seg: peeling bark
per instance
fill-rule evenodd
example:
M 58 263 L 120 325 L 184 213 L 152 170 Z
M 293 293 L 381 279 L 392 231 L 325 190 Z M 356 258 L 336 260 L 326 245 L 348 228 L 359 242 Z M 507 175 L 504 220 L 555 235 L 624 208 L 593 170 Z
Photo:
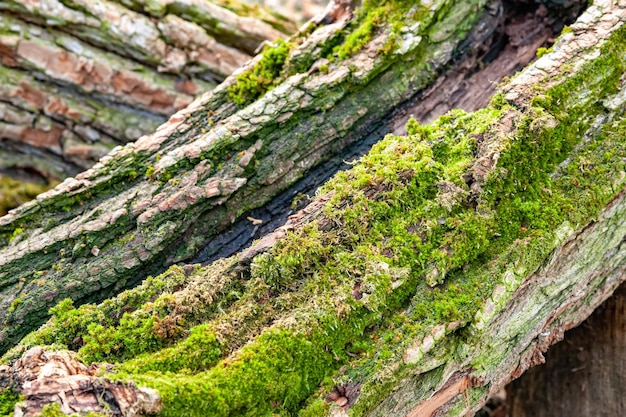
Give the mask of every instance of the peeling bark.
M 51 403 L 60 403 L 60 411 L 65 414 L 72 414 L 77 411 L 86 412 L 102 412 L 109 409 L 113 414 L 131 417 L 157 413 L 161 407 L 157 393 L 153 390 L 135 387 L 131 385 L 111 382 L 96 376 L 97 367 L 87 367 L 67 352 L 46 351 L 41 348 L 33 348 L 11 367 L 0 366 L 1 375 L 0 386 L 7 389 L 7 383 L 17 384 L 22 387 L 22 393 L 27 399 L 16 407 L 14 417 L 28 417 L 40 415 L 44 406 Z
M 5 1 L 0 6 L 0 153 L 0 172 L 15 176 L 61 180 L 88 168 L 117 145 L 125 144 L 153 131 L 176 111 L 185 107 L 200 93 L 208 91 L 248 60 L 259 45 L 295 31 L 293 23 L 257 8 L 230 3 L 240 14 L 258 12 L 259 18 L 237 14 L 210 1 L 150 2 L 85 1 L 79 2 Z
M 573 417 L 592 415 L 605 416 L 623 415 L 626 410 L 623 392 L 626 363 L 626 357 L 623 351 L 624 342 L 626 286 L 622 283 L 611 297 L 578 327 L 564 333 L 564 341 L 551 348 L 545 355 L 546 363 L 531 369 L 507 387 L 507 407 L 511 417 L 569 415 Z

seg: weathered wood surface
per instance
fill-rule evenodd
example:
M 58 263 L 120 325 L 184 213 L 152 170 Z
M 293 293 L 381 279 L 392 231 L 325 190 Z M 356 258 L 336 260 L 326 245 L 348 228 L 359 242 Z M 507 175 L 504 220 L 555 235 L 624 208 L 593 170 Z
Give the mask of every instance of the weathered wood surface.
M 626 285 L 622 284 L 604 304 L 595 310 L 593 314 L 578 327 L 565 333 L 563 342 L 556 345 L 545 354 L 546 363 L 530 370 L 507 387 L 508 410 L 510 417 L 546 417 L 564 415 L 579 417 L 594 415 L 604 417 L 624 415 L 626 411 L 626 397 L 623 392 L 626 385 L 626 356 L 623 349 L 626 344 Z
M 60 2 L 8 0 L 0 3 L 0 172 L 30 180 L 53 179 L 62 180 L 89 167 L 116 145 L 125 144 L 153 131 L 176 111 L 185 107 L 199 94 L 208 91 L 252 57 L 261 43 L 295 32 L 295 24 L 260 8 L 232 2 L 182 0 L 178 1 L 64 1 Z
M 354 15 L 348 5 L 338 3 L 307 29 L 311 35 L 294 39 L 285 65 L 282 84 L 243 108 L 230 101 L 229 88 L 265 58 L 259 56 L 211 92 L 180 111 L 154 133 L 109 154 L 90 169 L 0 219 L 0 318 L 6 326 L 0 331 L 0 350 L 4 350 L 43 321 L 50 306 L 68 296 L 80 303 L 101 299 L 174 263 L 193 257 L 199 249 L 243 214 L 270 201 L 310 169 L 376 128 L 392 108 L 416 96 L 442 71 L 459 58 L 459 45 L 469 47 L 464 38 L 475 24 L 479 28 L 470 34 L 470 45 L 482 44 L 492 33 L 502 15 L 500 2 L 462 2 L 451 8 L 447 2 L 435 2 L 427 9 L 413 9 L 408 16 L 420 17 L 414 24 L 409 19 L 399 35 L 393 34 L 391 24 L 380 23 L 362 49 L 342 61 L 332 62 L 320 55 L 341 37 L 348 37 L 360 27 L 350 23 Z M 303 72 L 288 70 L 305 61 L 310 66 Z M 381 48 L 395 39 L 396 48 Z
M 597 0 L 548 52 L 502 87 L 489 108 L 470 115 L 453 113 L 424 128 L 410 122 L 407 137 L 388 137 L 357 165 L 331 181 L 311 204 L 280 229 L 237 256 L 203 267 L 173 267 L 166 273 L 101 304 L 72 309 L 67 301 L 55 308 L 53 319 L 5 355 L 0 381 L 11 381 L 20 371 L 14 361 L 32 346 L 56 343 L 73 349 L 86 362 L 114 362 L 105 377 L 155 389 L 162 401 L 161 415 L 295 415 L 370 416 L 464 415 L 478 409 L 489 396 L 544 358 L 541 354 L 565 332 L 585 319 L 626 278 L 626 169 L 625 162 L 626 60 L 626 3 Z M 34 413 L 54 397 L 30 392 L 21 406 Z M 139 145 L 119 151 L 111 160 L 136 152 Z M 89 188 L 82 178 L 73 185 Z M 163 174 L 168 163 L 154 167 Z M 154 138 L 143 145 L 156 147 Z M 72 386 L 60 390 L 71 394 Z

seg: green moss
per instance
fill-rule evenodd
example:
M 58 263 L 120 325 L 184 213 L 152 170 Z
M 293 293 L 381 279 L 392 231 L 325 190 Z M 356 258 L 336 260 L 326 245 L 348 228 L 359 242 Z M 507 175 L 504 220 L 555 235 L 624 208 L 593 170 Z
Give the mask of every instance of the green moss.
M 329 388 L 336 381 L 363 383 L 360 399 L 351 410 L 355 414 L 368 411 L 398 380 L 416 372 L 409 363 L 395 368 L 407 346 L 438 323 L 469 323 L 512 265 L 521 277 L 535 270 L 558 243 L 555 231 L 566 222 L 575 228 L 587 223 L 622 187 L 618 174 L 624 170 L 626 123 L 620 114 L 597 129 L 598 137 L 586 144 L 583 135 L 607 111 L 603 99 L 617 92 L 624 72 L 625 30 L 620 28 L 596 60 L 554 88 L 539 91 L 540 96 L 521 110 L 509 106 L 501 95 L 493 99 L 491 107 L 472 114 L 454 110 L 426 127 L 410 121 L 405 137 L 388 136 L 349 171 L 338 174 L 322 191 L 333 195 L 322 214 L 275 244 L 267 253 L 255 257 L 249 267 L 230 260 L 197 270 L 206 285 L 197 291 L 195 281 L 184 295 L 164 294 L 148 301 L 132 314 L 116 307 L 114 321 L 95 313 L 85 331 L 85 321 L 75 322 L 75 311 L 62 305 L 54 315 L 88 339 L 85 356 L 123 360 L 115 377 L 158 389 L 166 406 L 161 415 L 295 415 L 305 406 L 309 415 L 326 410 L 319 387 Z M 497 165 L 481 176 L 473 169 L 477 159 L 492 150 L 498 153 Z M 454 357 L 456 344 L 463 334 L 462 330 L 432 354 L 443 361 Z M 444 372 L 441 366 L 424 377 L 423 387 Z M 501 121 L 515 120 L 509 131 Z M 480 395 L 480 387 L 469 395 Z
M 9 242 L 13 242 L 18 235 L 24 232 L 24 229 L 20 227 L 17 227 L 13 232 L 10 237 L 9 240 Z
M 123 372 L 135 374 L 151 371 L 172 372 L 197 372 L 208 369 L 216 363 L 224 354 L 222 344 L 218 338 L 219 334 L 208 325 L 200 325 L 191 329 L 190 334 L 187 338 L 174 346 L 162 349 L 152 354 L 144 354 L 133 359 L 124 362 L 117 368 Z
M 323 416 L 327 415 L 330 409 L 330 404 L 326 401 L 320 398 L 318 398 L 313 400 L 298 413 L 298 417 L 316 417 Z
M 303 336 L 279 329 L 266 332 L 258 338 L 258 343 L 244 347 L 236 358 L 219 364 L 206 372 L 191 376 L 151 373 L 142 374 L 134 377 L 137 383 L 158 388 L 166 405 L 159 415 L 168 416 L 188 415 L 192 416 L 267 415 L 274 413 L 281 415 L 289 415 L 299 408 L 300 403 L 307 398 L 314 386 L 335 367 L 336 361 L 332 352 L 334 345 L 340 344 L 346 340 L 337 341 L 321 335 L 315 342 Z
M 0 176 L 0 216 L 4 215 L 11 209 L 15 208 L 24 203 L 36 197 L 38 194 L 42 193 L 55 186 L 58 182 L 54 181 L 44 184 L 36 184 L 18 181 L 7 177 Z
M 0 390 L 0 416 L 6 416 L 13 415 L 14 408 L 16 404 L 22 400 L 21 395 L 9 389 Z
M 278 317 L 271 330 L 260 334 L 238 351 L 205 372 L 183 377 L 162 372 L 118 375 L 156 388 L 163 393 L 166 407 L 162 415 L 174 415 L 193 410 L 199 414 L 244 415 L 275 413 L 293 415 L 331 371 L 336 370 L 354 355 L 365 357 L 362 365 L 348 372 L 355 381 L 391 363 L 406 347 L 401 343 L 424 330 L 429 324 L 471 321 L 508 264 L 515 261 L 524 273 L 532 271 L 554 246 L 554 230 L 565 221 L 579 226 L 602 207 L 613 195 L 608 182 L 594 198 L 580 198 L 594 188 L 591 176 L 604 174 L 594 162 L 595 173 L 584 170 L 578 184 L 585 180 L 585 188 L 571 190 L 568 178 L 558 182 L 550 175 L 577 144 L 601 107 L 586 110 L 586 117 L 576 110 L 576 97 L 565 99 L 564 90 L 583 98 L 586 93 L 576 79 L 551 90 L 523 115 L 501 103 L 499 109 L 489 108 L 470 115 L 457 111 L 439 119 L 433 126 L 421 127 L 411 122 L 407 138 L 388 137 L 380 143 L 350 171 L 338 175 L 324 190 L 335 192 L 321 220 L 279 241 L 268 254 L 256 258 L 251 269 L 252 278 L 263 279 L 273 297 L 289 292 L 303 294 L 295 310 Z M 485 134 L 503 146 L 497 168 L 487 177 L 481 193 L 473 203 L 465 179 Z M 605 48 L 603 55 L 607 61 L 590 64 L 581 72 L 587 77 L 602 71 L 602 77 L 586 84 L 604 96 L 617 92 L 622 65 L 613 61 L 620 56 Z M 614 153 L 601 152 L 605 169 L 613 173 L 616 163 L 623 165 L 623 146 L 611 139 Z M 506 114 L 518 115 L 514 137 L 499 136 L 498 121 Z M 610 126 L 613 139 L 623 131 L 623 121 Z M 307 387 L 298 378 L 292 387 L 280 383 L 296 376 L 307 379 Z M 383 322 L 389 330 L 371 333 L 365 330 Z M 353 410 L 366 410 L 371 403 L 365 400 Z M 445 182 L 452 191 L 452 196 L 446 196 Z M 579 155 L 574 164 L 591 157 Z M 357 287 L 361 298 L 351 296 Z M 428 282 L 436 270 L 436 280 Z
M 10 306 L 8 310 L 8 312 L 12 312 L 22 303 L 22 299 L 18 297 L 14 299 Z
M 313 64 L 318 57 L 343 60 L 347 59 L 362 49 L 365 45 L 371 41 L 374 35 L 383 25 L 390 25 L 391 31 L 389 38 L 380 51 L 382 56 L 386 56 L 395 49 L 397 37 L 401 28 L 406 22 L 406 13 L 411 7 L 415 7 L 414 3 L 395 0 L 388 0 L 381 2 L 366 1 L 357 11 L 357 17 L 351 22 L 350 26 L 321 46 L 321 53 L 314 56 L 305 54 L 290 59 L 290 53 L 303 38 L 301 34 L 297 34 L 290 43 L 279 39 L 271 46 L 266 46 L 261 59 L 250 69 L 238 76 L 236 84 L 228 88 L 229 97 L 232 101 L 241 106 L 248 104 L 260 97 L 284 80 L 289 75 L 306 72 Z M 328 72 L 328 65 L 324 64 L 319 68 L 321 72 Z M 418 14 L 414 13 L 413 19 L 417 18 Z
M 415 12 L 408 20 L 407 13 L 412 7 L 420 7 L 413 2 L 409 2 L 398 0 L 386 0 L 384 1 L 365 1 L 361 7 L 357 11 L 357 17 L 352 21 L 345 37 L 332 48 L 332 53 L 326 56 L 332 59 L 346 60 L 364 48 L 373 38 L 376 33 L 384 26 L 390 28 L 391 32 L 386 42 L 378 52 L 384 56 L 395 50 L 397 38 L 400 33 L 400 29 L 410 21 L 414 21 L 420 19 Z
M 537 49 L 536 54 L 537 58 L 540 58 L 547 53 L 551 52 L 550 51 L 549 49 L 544 47 L 541 47 Z
M 228 88 L 229 97 L 232 101 L 241 106 L 251 102 L 262 96 L 275 85 L 281 74 L 291 48 L 291 44 L 281 39 L 277 39 L 271 46 L 265 46 L 262 57 L 252 68 L 237 76 L 237 83 Z
M 44 406 L 41 413 L 37 417 L 67 417 L 68 415 L 62 412 L 59 403 L 51 403 Z M 100 413 L 96 412 L 90 412 L 86 414 L 78 413 L 73 414 L 69 417 L 105 417 L 109 414 Z
M 466 267 L 449 273 L 444 285 L 430 290 L 424 287 L 418 289 L 409 309 L 395 315 L 380 326 L 389 329 L 376 336 L 366 359 L 354 364 L 347 379 L 363 382 L 363 375 L 376 375 L 398 360 L 408 347 L 405 342 L 418 339 L 429 326 L 456 321 L 470 322 L 482 304 L 490 295 L 493 287 L 511 265 L 515 265 L 516 274 L 523 276 L 535 270 L 551 252 L 559 241 L 555 235 L 560 224 L 585 225 L 620 189 L 614 185 L 625 168 L 626 145 L 622 141 L 625 121 L 618 119 L 601 127 L 594 142 L 571 154 L 598 115 L 606 112 L 600 105 L 591 110 L 583 97 L 606 97 L 618 92 L 620 75 L 625 71 L 622 51 L 626 50 L 621 29 L 612 38 L 613 42 L 604 47 L 600 59 L 588 64 L 574 77 L 569 78 L 546 93 L 541 100 L 534 101 L 542 107 L 531 108 L 526 116 L 521 118 L 514 138 L 500 154 L 497 170 L 490 176 L 478 208 L 485 213 L 490 209 L 484 203 L 495 208 L 491 242 L 484 252 Z M 397 381 L 412 371 L 400 369 L 382 385 L 379 379 L 367 381 L 361 392 L 362 397 L 351 411 L 356 415 L 368 410 L 386 396 Z M 489 357 L 488 362 L 478 361 L 472 366 L 477 369 L 499 365 L 498 358 Z M 565 168 L 557 166 L 567 154 L 572 158 Z M 454 345 L 454 338 L 449 338 L 448 343 Z M 442 358 L 451 355 L 441 351 Z M 558 124 L 553 123 L 556 115 Z
M 358 27 L 347 36 L 342 44 L 334 48 L 333 53 L 339 60 L 344 60 L 350 57 L 363 48 L 371 39 L 376 29 L 380 27 L 380 26 L 383 21 L 384 12 L 382 8 L 380 8 L 368 14 L 366 18 L 362 21 Z

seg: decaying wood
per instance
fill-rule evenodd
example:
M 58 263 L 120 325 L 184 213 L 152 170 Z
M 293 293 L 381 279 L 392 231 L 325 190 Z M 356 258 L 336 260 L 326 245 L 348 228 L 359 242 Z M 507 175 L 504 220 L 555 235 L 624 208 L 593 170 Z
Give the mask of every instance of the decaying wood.
M 559 109 L 588 121 L 568 153 L 534 173 L 565 182 L 571 179 L 580 208 L 606 194 L 602 208 L 571 224 L 567 220 L 545 235 L 515 231 L 517 238 L 502 248 L 502 259 L 476 259 L 454 266 L 457 276 L 475 273 L 494 283 L 471 318 L 434 322 L 427 316 L 416 334 L 390 333 L 381 324 L 394 325 L 420 306 L 419 295 L 410 284 L 431 295 L 449 290 L 445 271 L 436 265 L 403 264 L 384 248 L 396 231 L 374 229 L 376 218 L 364 211 L 362 231 L 343 228 L 349 219 L 335 214 L 364 199 L 380 209 L 378 198 L 392 187 L 420 186 L 429 176 L 414 180 L 415 170 L 401 171 L 388 184 L 366 169 L 377 161 L 367 160 L 345 175 L 362 179 L 360 187 L 338 204 L 332 199 L 343 190 L 330 188 L 283 227 L 242 254 L 201 268 L 187 267 L 179 278 L 162 277 L 162 290 L 148 282 L 132 291 L 80 311 L 95 316 L 91 329 L 79 329 L 62 343 L 79 350 L 105 330 L 110 337 L 123 337 L 121 315 L 129 321 L 154 318 L 144 336 L 157 338 L 164 345 L 135 352 L 130 338 L 104 352 L 118 362 L 110 371 L 126 370 L 128 379 L 155 386 L 165 413 L 256 415 L 274 410 L 295 413 L 317 398 L 318 415 L 345 416 L 349 413 L 367 416 L 465 415 L 481 407 L 490 395 L 543 359 L 543 352 L 600 305 L 626 277 L 626 199 L 622 141 L 616 140 L 626 108 L 625 77 L 618 74 L 619 84 L 611 90 L 577 88 Z M 241 111 L 224 98 L 234 78 L 175 116 L 155 134 L 114 153 L 92 169 L 0 220 L 7 231 L 3 282 L 22 283 L 4 289 L 11 305 L 6 309 L 3 346 L 8 347 L 43 315 L 42 299 L 50 304 L 67 295 L 84 302 L 92 288 L 120 285 L 119 280 L 149 269 L 168 253 L 172 262 L 183 259 L 202 245 L 191 240 L 218 224 L 217 213 L 227 222 L 251 207 L 251 195 L 263 194 L 260 205 L 336 146 L 314 141 L 332 138 L 345 145 L 349 129 L 360 133 L 387 114 L 385 110 L 414 96 L 396 87 L 394 75 L 402 74 L 401 85 L 412 85 L 423 73 L 402 64 L 411 59 L 401 43 L 402 58 L 390 63 L 377 61 L 376 49 L 384 40 L 376 38 L 352 59 L 350 76 L 338 64 L 324 71 L 295 75 Z M 501 88 L 498 100 L 504 107 L 493 122 L 469 138 L 476 144 L 459 186 L 449 179 L 438 179 L 426 208 L 442 215 L 408 227 L 423 243 L 429 240 L 428 232 L 454 219 L 453 208 L 460 205 L 483 220 L 491 219 L 489 185 L 496 178 L 505 181 L 515 167 L 532 161 L 501 162 L 516 142 L 539 149 L 533 156 L 542 158 L 542 133 L 560 134 L 560 124 L 580 122 L 534 107 L 546 91 L 581 73 L 601 57 L 601 48 L 623 32 L 626 3 L 596 0 L 552 49 Z M 185 378 L 149 366 L 167 367 L 179 360 L 195 324 L 216 330 L 215 342 L 220 350 L 215 362 L 180 366 Z M 36 344 L 65 331 L 60 314 L 38 332 L 30 335 L 4 358 L 10 364 Z M 290 256 L 302 255 L 297 245 L 312 244 L 309 255 L 317 257 L 316 235 L 348 249 L 320 265 Z M 604 172 L 601 159 L 594 168 L 578 157 L 599 148 L 604 132 L 617 144 L 604 155 L 618 171 Z M 396 346 L 385 359 L 352 352 L 352 339 L 337 347 L 332 342 L 353 335 L 382 348 Z M 569 175 L 580 170 L 612 179 L 600 189 Z M 375 152 L 400 160 L 408 151 L 401 140 Z M 381 237 L 371 246 L 375 256 L 349 251 L 370 234 Z M 427 150 L 416 158 L 429 170 L 435 161 L 425 156 L 444 140 L 431 143 L 407 142 Z M 307 287 L 307 282 L 330 271 L 332 280 L 322 288 Z M 280 397 L 292 384 L 306 387 L 306 397 Z M 595 73 L 589 88 L 608 81 L 612 69 Z M 307 39 L 319 39 L 336 28 L 320 27 Z M 434 48 L 438 52 L 455 49 L 448 38 Z M 451 245 L 434 248 L 445 258 L 453 256 Z M 392 194 L 384 204 L 412 204 Z M 209 116 L 215 125 L 202 134 L 203 118 Z M 450 61 L 452 53 L 443 59 L 429 58 L 430 66 Z M 385 92 L 397 92 L 393 99 L 376 94 L 382 84 Z M 12 380 L 11 369 L 3 368 L 0 380 Z M 445 133 L 463 135 L 462 118 L 459 125 Z M 517 182 L 511 186 L 523 199 L 525 188 Z M 347 258 L 356 260 L 351 270 L 341 270 Z M 436 19 L 440 29 L 459 22 Z M 213 155 L 219 155 L 219 170 L 212 171 Z M 24 394 L 25 387 L 17 382 L 10 389 Z M 296 144 L 280 138 L 300 134 Z M 54 220 L 48 225 L 38 218 L 41 213 Z M 222 382 L 237 388 L 220 393 Z M 196 397 L 198 409 L 184 410 Z M 343 85 L 347 76 L 363 81 Z M 249 386 L 259 388 L 252 396 L 244 391 Z M 323 381 L 331 372 L 335 387 Z M 406 41 L 420 35 L 404 31 Z M 150 180 L 135 179 L 142 170 Z M 293 369 L 306 369 L 309 374 L 297 375 Z M 242 373 L 248 380 L 229 381 Z M 335 22 L 339 31 L 348 22 Z M 183 241 L 188 245 L 172 255 Z M 28 392 L 26 402 L 38 395 Z M 147 301 L 133 302 L 143 294 Z
M 381 53 L 381 48 L 391 37 L 390 27 L 383 27 L 363 49 L 344 62 L 330 63 L 316 55 L 338 35 L 348 30 L 353 13 L 340 3 L 327 9 L 335 17 L 311 22 L 313 32 L 293 50 L 289 60 L 298 61 L 311 54 L 320 61 L 307 72 L 294 74 L 256 101 L 241 109 L 228 98 L 228 89 L 237 82 L 237 76 L 253 67 L 260 56 L 238 71 L 217 88 L 174 115 L 154 133 L 109 154 L 96 165 L 1 219 L 2 246 L 0 250 L 0 317 L 7 325 L 0 332 L 0 351 L 43 322 L 49 307 L 68 296 L 78 302 L 100 300 L 174 263 L 193 257 L 203 246 L 248 211 L 264 205 L 295 182 L 306 172 L 370 132 L 378 138 L 390 129 L 380 121 L 390 114 L 390 109 L 420 96 L 420 91 L 435 79 L 436 73 L 457 62 L 460 45 L 471 50 L 495 32 L 501 3 L 481 1 L 475 3 L 461 2 L 452 12 L 441 3 L 435 3 L 421 22 L 405 28 L 398 49 L 390 54 Z M 460 23 L 478 25 L 480 34 L 471 36 L 468 45 L 464 33 L 456 30 Z M 439 33 L 435 38 L 422 35 L 433 29 Z M 322 64 L 328 65 L 328 72 L 316 69 Z
M 214 1 L 177 1 L 135 2 L 113 1 L 45 2 L 44 1 L 3 1 L 0 7 L 0 172 L 29 179 L 63 179 L 88 168 L 115 146 L 135 140 L 144 134 L 150 133 L 176 111 L 186 106 L 200 93 L 208 91 L 248 60 L 262 42 L 271 41 L 295 31 L 294 23 L 261 10 L 229 2 L 228 6 L 240 13 L 256 12 L 259 17 L 241 16 Z
M 95 376 L 96 368 L 86 366 L 77 360 L 68 352 L 47 351 L 42 348 L 37 347 L 30 350 L 10 368 L 4 366 L 0 367 L 3 378 L 9 375 L 12 382 L 20 385 L 27 400 L 16 409 L 14 415 L 18 417 L 29 417 L 39 415 L 46 404 L 59 403 L 61 412 L 72 415 L 75 411 L 88 412 L 109 409 L 114 413 L 130 417 L 153 414 L 159 410 L 161 406 L 157 393 L 153 390 L 135 387 L 131 385 L 111 382 Z M 2 379 L 0 385 L 4 385 L 9 379 Z
M 565 333 L 563 342 L 556 345 L 545 354 L 545 364 L 531 369 L 507 387 L 507 395 L 508 415 L 512 417 L 568 415 L 574 417 L 594 415 L 601 416 L 616 416 L 626 414 L 626 401 L 624 395 L 626 372 L 626 358 L 623 348 L 626 342 L 626 285 L 622 284 L 609 299 L 578 327 Z

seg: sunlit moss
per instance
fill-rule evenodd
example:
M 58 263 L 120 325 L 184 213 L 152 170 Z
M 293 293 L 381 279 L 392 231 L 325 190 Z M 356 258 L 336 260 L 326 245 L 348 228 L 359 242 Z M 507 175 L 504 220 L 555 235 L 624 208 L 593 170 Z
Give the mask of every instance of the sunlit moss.
M 44 192 L 56 185 L 58 182 L 53 181 L 46 184 L 37 184 L 15 180 L 8 177 L 0 176 L 0 216 L 4 215 L 11 209 L 15 208 L 24 203 L 33 199 L 39 194 Z
M 256 99 L 264 94 L 276 84 L 282 72 L 291 47 L 290 43 L 286 42 L 281 39 L 277 39 L 272 46 L 265 46 L 262 58 L 249 70 L 242 73 L 237 76 L 237 82 L 228 89 L 230 99 L 238 105 L 243 105 Z

